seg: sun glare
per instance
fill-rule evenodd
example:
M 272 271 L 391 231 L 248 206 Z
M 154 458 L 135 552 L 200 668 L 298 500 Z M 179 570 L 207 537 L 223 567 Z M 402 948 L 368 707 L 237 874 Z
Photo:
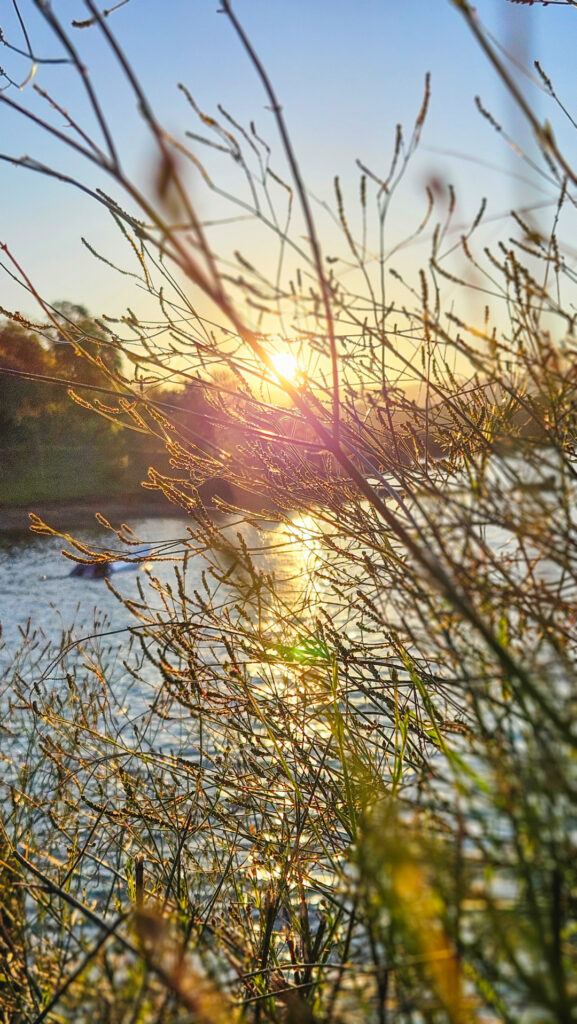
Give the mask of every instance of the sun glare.
M 288 380 L 294 380 L 298 373 L 299 367 L 296 359 L 290 352 L 277 352 L 272 355 L 272 361 L 277 375 Z

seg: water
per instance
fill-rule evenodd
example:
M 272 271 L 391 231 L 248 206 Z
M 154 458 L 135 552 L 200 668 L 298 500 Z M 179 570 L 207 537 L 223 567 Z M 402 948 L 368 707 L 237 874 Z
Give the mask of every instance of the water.
M 134 619 L 102 579 L 69 578 L 75 563 L 62 555 L 63 548 L 82 557 L 71 545 L 61 538 L 30 534 L 0 534 L 0 620 L 4 645 L 3 666 L 21 643 L 28 620 L 50 640 L 56 643 L 62 633 L 71 633 L 71 640 L 80 641 L 96 623 L 111 622 L 111 628 L 120 631 L 136 624 Z M 139 599 L 138 581 L 148 589 L 151 574 L 162 584 L 174 583 L 174 565 L 179 563 L 190 542 L 186 519 L 181 516 L 132 520 L 129 525 L 142 543 L 152 545 L 152 559 L 136 570 L 115 573 L 110 580 L 123 598 L 135 601 Z M 290 572 L 294 562 L 291 552 L 291 540 L 285 529 L 271 522 L 268 526 L 269 543 L 264 542 L 267 566 Z M 138 546 L 123 545 L 113 534 L 100 527 L 70 530 L 74 538 L 96 552 L 107 549 L 124 558 L 133 556 Z M 187 589 L 191 592 L 202 588 L 202 570 L 207 567 L 201 554 L 189 558 L 187 568 Z M 238 524 L 232 519 L 218 522 L 223 534 L 235 539 Z M 250 527 L 243 526 L 243 535 L 250 546 L 253 541 L 259 547 L 263 542 Z
M 112 591 L 104 579 L 69 578 L 72 563 L 62 555 L 63 539 L 26 534 L 18 536 L 0 535 L 0 620 L 3 625 L 3 645 L 0 649 L 0 799 L 9 800 L 9 789 L 33 797 L 30 805 L 20 797 L 21 828 L 35 835 L 36 843 L 64 861 L 67 844 L 55 833 L 52 820 L 68 792 L 77 794 L 78 806 L 74 811 L 81 830 L 89 831 L 94 801 L 103 806 L 125 805 L 124 781 L 146 796 L 169 790 L 178 777 L 178 802 L 199 798 L 194 768 L 203 763 L 203 799 L 209 801 L 216 790 L 210 773 L 218 774 L 219 760 L 235 757 L 226 744 L 227 715 L 235 715 L 234 694 L 223 694 L 223 722 L 202 723 L 185 701 L 171 693 L 157 663 L 142 652 L 141 638 L 156 658 L 160 634 L 139 621 Z M 144 591 L 146 604 L 165 623 L 174 617 L 169 593 L 178 594 L 175 571 L 188 547 L 185 594 L 201 593 L 208 579 L 216 609 L 226 611 L 243 578 L 237 574 L 234 588 L 225 579 L 234 568 L 225 549 L 220 560 L 221 580 L 202 574 L 208 565 L 201 551 L 196 554 L 185 519 L 168 517 L 132 521 L 130 525 L 140 542 L 153 545 L 154 557 L 138 570 L 116 573 L 110 581 L 125 601 L 141 602 L 140 587 Z M 285 600 L 299 602 L 314 573 L 303 573 L 313 556 L 303 521 L 290 526 L 265 522 L 261 530 L 242 524 L 242 535 L 254 555 L 255 566 L 266 572 L 274 571 Z M 114 549 L 121 557 L 127 552 L 109 532 L 96 528 L 70 531 L 75 538 L 93 550 Z M 250 667 L 258 699 L 271 700 L 270 665 Z M 225 659 L 217 614 L 210 639 L 204 641 L 206 659 Z M 241 524 L 232 517 L 218 520 L 219 538 L 236 543 Z M 174 598 L 174 616 L 179 618 L 178 628 L 200 629 L 193 605 L 188 623 L 181 599 Z M 273 611 L 263 598 L 258 610 L 260 626 L 274 637 Z M 104 898 L 108 888 L 89 873 L 88 888 Z M 211 701 L 215 699 L 218 676 L 210 676 Z M 161 829 L 155 840 L 160 849 L 165 839 Z M 170 652 L 172 666 L 178 667 L 178 653 Z M 174 649 L 178 651 L 179 635 L 174 636 Z M 249 598 L 246 608 L 257 614 Z
M 77 680 L 102 670 L 116 714 L 115 729 L 122 735 L 122 717 L 127 715 L 127 727 L 148 716 L 152 702 L 161 699 L 162 678 L 156 666 L 144 657 L 137 640 L 146 628 L 103 579 L 69 578 L 74 564 L 62 554 L 62 549 L 75 550 L 61 538 L 30 534 L 0 534 L 0 622 L 2 626 L 0 658 L 0 697 L 12 692 L 14 676 L 20 679 L 20 692 L 33 696 L 34 687 L 61 691 L 71 670 Z M 184 517 L 136 519 L 129 524 L 140 544 L 151 544 L 154 557 L 135 570 L 115 573 L 109 581 L 124 601 L 142 605 L 141 589 L 145 595 L 145 603 L 164 623 L 173 614 L 183 620 L 183 605 L 176 598 L 170 606 L 170 589 L 177 594 L 175 566 L 181 566 L 184 553 L 188 551 L 185 581 L 186 594 L 205 593 L 207 578 L 216 605 L 226 609 L 233 588 L 202 573 L 208 568 L 202 552 L 196 553 Z M 264 532 L 243 524 L 242 534 L 250 550 L 264 549 L 255 555 L 255 565 L 261 569 L 275 570 L 295 593 L 308 552 L 297 547 L 289 529 L 274 523 L 264 524 Z M 131 556 L 138 547 L 122 544 L 114 534 L 97 526 L 69 531 L 73 537 L 92 551 L 111 550 L 121 558 Z M 172 715 L 154 739 L 160 749 L 182 742 L 183 720 L 190 730 L 190 717 Z M 237 545 L 238 521 L 231 517 L 217 522 L 222 537 Z M 264 626 L 271 615 L 264 606 L 260 612 Z M 216 637 L 213 646 L 218 658 L 223 652 Z M 221 567 L 226 578 L 228 565 L 225 551 Z M 138 675 L 138 680 L 130 676 L 126 662 Z
M 29 620 L 51 640 L 57 641 L 61 633 L 73 630 L 74 639 L 79 640 L 95 620 L 113 618 L 115 628 L 121 629 L 130 623 L 130 617 L 103 581 L 68 577 L 75 564 L 62 555 L 63 547 L 72 550 L 61 538 L 29 534 L 0 534 L 0 615 L 7 652 L 12 653 L 21 640 L 25 623 Z M 182 542 L 186 537 L 185 521 L 181 518 L 138 519 L 130 524 L 137 535 L 154 543 L 167 555 L 182 549 Z M 72 531 L 74 537 L 96 551 L 107 546 L 130 556 L 131 546 L 123 546 L 102 527 Z M 137 599 L 137 577 L 143 573 L 139 571 L 118 573 L 114 578 L 114 584 L 124 597 Z M 169 561 L 154 564 L 155 573 L 166 580 L 173 573 Z
M 0 614 L 4 646 L 0 648 L 0 675 L 13 665 L 16 652 L 29 687 L 51 678 L 58 687 L 64 676 L 47 645 L 58 646 L 63 635 L 68 652 L 81 651 L 85 661 L 92 656 L 107 667 L 107 685 L 113 690 L 128 686 L 132 707 L 143 715 L 162 681 L 157 669 L 137 654 L 135 636 L 139 623 L 103 580 L 69 579 L 73 563 L 62 556 L 62 538 L 28 535 L 0 535 Z M 394 624 L 400 620 L 418 636 L 420 627 L 411 605 L 399 606 L 399 595 L 386 585 L 373 593 L 361 559 L 348 559 L 343 579 L 346 593 L 335 598 L 328 578 L 336 578 L 332 562 L 338 557 L 336 546 L 323 548 L 323 523 L 311 517 L 302 517 L 287 525 L 264 523 L 261 530 L 242 524 L 242 534 L 251 550 L 261 549 L 254 562 L 258 570 L 275 573 L 285 604 L 269 600 L 247 601 L 248 615 L 258 616 L 257 633 L 263 638 L 264 670 L 255 661 L 254 676 L 271 677 L 270 661 L 276 651 L 299 663 L 308 658 L 316 616 L 330 608 L 333 624 L 344 640 L 363 643 L 363 611 L 356 598 L 357 588 L 364 588 L 383 607 L 382 621 Z M 125 601 L 140 602 L 139 584 L 145 589 L 147 602 L 165 623 L 171 615 L 195 618 L 194 600 L 187 616 L 176 598 L 171 605 L 164 586 L 176 589 L 174 570 L 189 544 L 185 586 L 187 594 L 206 593 L 207 578 L 214 606 L 222 607 L 223 620 L 231 599 L 240 593 L 238 574 L 228 579 L 227 554 L 222 563 L 221 582 L 203 574 L 207 564 L 201 552 L 195 555 L 185 517 L 137 519 L 129 523 L 140 542 L 154 545 L 155 559 L 137 571 L 117 573 L 111 582 Z M 511 530 L 495 524 L 478 526 L 480 537 L 493 557 L 486 570 L 499 581 L 501 559 L 512 579 L 523 577 L 530 558 L 533 577 L 549 582 L 559 578 L 559 566 L 531 549 L 530 539 L 523 559 L 516 563 L 517 539 Z M 122 545 L 112 533 L 96 527 L 70 532 L 94 551 L 106 547 L 123 556 L 132 549 Z M 232 518 L 219 520 L 218 529 L 236 545 L 239 523 Z M 128 656 L 137 658 L 142 686 L 129 680 L 123 663 Z M 552 505 L 546 510 L 553 522 L 555 491 L 540 493 L 535 500 Z M 221 626 L 217 616 L 213 621 L 215 658 L 223 654 L 216 634 Z M 441 527 L 447 508 L 445 491 L 435 516 Z M 118 715 L 123 714 L 127 702 L 118 696 Z M 493 471 L 492 485 L 505 484 Z M 379 645 L 380 637 L 370 634 L 370 643 Z M 247 591 L 251 590 L 251 575 L 246 573 Z M 270 640 L 268 663 L 266 647 L 267 636 Z M 465 488 L 466 503 L 473 500 Z M 520 472 L 513 466 L 515 481 Z M 232 564 L 229 572 L 238 573 Z M 564 587 L 575 585 L 572 579 Z
M 140 543 L 153 544 L 155 558 L 136 571 L 117 573 L 111 582 L 125 601 L 140 602 L 139 586 L 144 590 L 147 608 L 158 611 L 159 623 L 178 622 L 166 656 L 172 668 L 183 667 L 184 689 L 180 694 L 163 679 L 158 652 L 161 634 L 170 635 L 170 628 L 149 629 L 121 603 L 105 581 L 68 577 L 73 563 L 63 557 L 61 538 L 28 535 L 19 537 L 0 536 L 0 617 L 4 629 L 2 663 L 4 682 L 0 684 L 0 760 L 5 761 L 0 782 L 25 788 L 18 773 L 29 764 L 36 796 L 53 792 L 55 759 L 50 752 L 50 770 L 42 768 L 42 743 L 70 743 L 67 771 L 73 772 L 75 757 L 88 780 L 90 765 L 121 757 L 123 770 L 141 778 L 148 757 L 161 758 L 168 774 L 183 757 L 191 765 L 235 757 L 228 722 L 241 724 L 234 743 L 250 743 L 255 736 L 271 762 L 278 758 L 277 740 L 268 735 L 263 715 L 279 722 L 285 706 L 303 734 L 299 742 L 317 756 L 330 740 L 336 704 L 330 690 L 330 664 L 316 639 L 315 620 L 330 599 L 328 586 L 316 573 L 336 551 L 322 552 L 323 524 L 304 516 L 286 524 L 262 523 L 259 530 L 230 518 L 217 521 L 220 535 L 238 546 L 237 532 L 240 528 L 258 571 L 275 574 L 275 585 L 251 595 L 251 573 L 237 571 L 226 550 L 221 559 L 221 579 L 202 574 L 208 565 L 201 551 L 195 554 L 185 518 L 138 519 L 130 524 Z M 369 689 L 351 680 L 337 700 L 340 714 L 355 706 L 367 744 L 373 745 L 372 731 L 387 712 L 381 702 L 381 687 Z M 257 645 L 249 652 L 237 643 L 236 652 L 248 675 L 251 697 L 218 667 L 228 660 L 222 636 L 234 636 L 235 615 L 250 615 Z M 197 615 L 194 598 L 188 610 L 176 596 L 175 568 L 189 545 L 185 584 L 186 595 L 203 594 L 208 580 L 215 614 L 208 626 Z M 188 669 L 186 644 L 191 640 L 208 668 L 202 683 L 210 692 L 202 722 L 191 706 L 204 698 L 192 693 L 195 672 Z M 99 528 L 70 532 L 90 549 L 114 548 L 121 557 L 127 553 L 111 534 Z M 335 623 L 348 641 L 359 634 L 354 612 L 347 603 Z M 239 613 L 236 609 L 243 586 L 243 572 L 247 578 L 247 600 Z M 83 728 L 72 738 L 75 715 Z M 182 627 L 189 632 L 180 648 Z M 146 644 L 151 656 L 148 660 L 140 645 Z M 221 699 L 222 719 L 214 712 Z M 203 787 L 210 788 L 205 767 Z M 350 586 L 358 584 L 356 569 Z
M 263 641 L 262 664 L 255 656 L 250 663 L 252 697 L 270 714 L 271 730 L 268 736 L 246 695 L 229 678 L 230 692 L 222 694 L 222 733 L 208 715 L 203 727 L 184 701 L 169 699 L 159 667 L 143 658 L 133 634 L 137 621 L 101 580 L 69 579 L 71 563 L 62 557 L 59 538 L 0 536 L 0 617 L 4 625 L 4 667 L 22 645 L 21 681 L 0 683 L 17 712 L 0 717 L 0 758 L 3 783 L 15 778 L 14 834 L 35 837 L 34 862 L 42 862 L 43 850 L 59 865 L 71 864 L 70 836 L 76 834 L 81 845 L 98 836 L 75 871 L 71 890 L 80 900 L 87 892 L 104 917 L 114 897 L 126 904 L 131 856 L 145 852 L 148 865 L 180 863 L 180 838 L 186 835 L 187 872 L 197 888 L 190 899 L 210 907 L 216 883 L 228 876 L 231 844 L 235 847 L 234 877 L 262 889 L 281 873 L 281 818 L 290 804 L 288 779 L 274 774 L 281 753 L 291 768 L 295 751 L 299 785 L 321 800 L 312 778 L 322 765 L 324 785 L 341 770 L 336 751 L 325 757 L 336 720 L 336 706 L 326 685 L 327 670 L 313 641 L 316 616 L 332 601 L 339 617 L 333 619 L 344 643 L 363 641 L 360 613 L 347 598 L 367 584 L 363 562 L 349 560 L 345 595 L 339 600 L 330 590 L 330 575 L 337 572 L 336 530 L 324 551 L 321 523 L 302 519 L 287 525 L 268 523 L 262 533 L 242 525 L 247 544 L 261 547 L 256 566 L 277 574 L 286 603 L 284 623 L 282 602 L 275 608 L 248 598 L 245 611 L 256 616 Z M 489 890 L 493 903 L 515 913 L 518 899 L 511 820 L 477 780 L 493 768 L 456 736 L 450 743 L 460 760 L 460 799 L 467 790 L 467 832 L 463 848 L 481 891 Z M 180 564 L 187 540 L 186 519 L 166 518 L 131 522 L 142 543 L 152 543 L 165 560 L 115 576 L 113 582 L 124 599 L 138 601 L 140 583 L 166 623 L 171 619 L 171 603 L 153 583 L 155 577 L 176 593 L 173 558 Z M 338 700 L 339 712 L 356 711 L 354 737 L 377 771 L 377 742 L 390 739 L 383 722 L 392 714 L 379 702 L 391 689 L 385 660 L 380 678 L 363 686 L 363 669 L 351 667 Z M 559 564 L 534 546 L 524 560 L 516 558 L 516 536 L 506 521 L 496 526 L 479 502 L 478 531 L 493 559 L 486 562 L 497 589 L 501 580 L 501 558 L 510 576 L 523 581 L 527 561 L 536 580 L 550 587 L 558 578 Z M 315 928 L 317 901 L 340 886 L 339 850 L 346 850 L 349 839 L 338 818 L 322 806 L 318 816 L 336 851 L 328 861 L 314 848 L 315 834 L 305 836 L 311 848 L 307 900 Z M 428 799 L 449 832 L 454 827 L 455 779 L 439 753 Z M 221 582 L 212 577 L 213 602 L 222 607 L 222 632 L 226 634 L 232 586 L 224 553 Z M 186 594 L 203 593 L 204 556 L 190 553 L 186 575 Z M 575 819 L 559 795 L 556 824 L 543 815 L 543 834 L 557 828 L 561 845 Z M 489 883 L 482 882 L 485 837 L 497 837 L 500 865 Z M 526 759 L 525 720 L 518 730 L 511 714 L 509 741 L 514 763 L 522 767 Z M 392 623 L 395 609 L 416 636 L 420 626 L 409 604 L 397 611 L 397 594 L 383 592 Z M 72 533 L 90 547 L 111 546 L 111 535 L 97 529 Z M 65 716 L 83 715 L 88 707 L 102 715 L 97 724 L 85 718 L 75 738 Z M 283 730 L 282 701 L 292 704 L 291 720 L 301 732 L 294 741 Z M 402 782 L 405 807 L 421 798 L 407 768 Z M 227 714 L 238 725 L 238 751 L 226 747 Z M 546 490 L 541 502 L 553 528 L 558 502 Z M 70 651 L 62 662 L 44 644 L 58 644 L 63 631 Z M 477 923 L 474 908 L 463 925 L 467 942 L 475 943 Z M 209 678 L 207 702 L 219 700 L 217 674 Z M 239 525 L 232 519 L 218 523 L 233 542 Z M 106 694 L 99 703 L 97 664 L 103 665 Z M 370 635 L 371 656 L 377 657 L 381 642 L 377 632 Z M 25 701 L 34 700 L 37 686 L 40 714 L 32 716 Z M 541 647 L 537 652 L 545 668 L 552 655 Z M 282 628 L 296 630 L 292 648 Z M 224 654 L 216 639 L 212 643 L 216 659 Z M 131 675 L 124 662 L 138 666 L 138 678 Z M 33 789 L 21 773 L 29 764 Z M 242 732 L 253 728 L 254 749 Z M 11 692 L 22 694 L 18 712 Z M 450 671 L 438 658 L 437 674 Z M 359 959 L 363 959 L 364 937 L 359 939 Z M 56 702 L 62 693 L 69 701 L 64 707 Z M 202 628 L 192 614 L 189 628 Z M 438 522 L 442 523 L 445 505 L 440 503 Z M 402 695 L 401 666 L 396 677 Z M 27 716 L 35 722 L 26 732 Z M 383 779 L 390 772 L 383 760 Z

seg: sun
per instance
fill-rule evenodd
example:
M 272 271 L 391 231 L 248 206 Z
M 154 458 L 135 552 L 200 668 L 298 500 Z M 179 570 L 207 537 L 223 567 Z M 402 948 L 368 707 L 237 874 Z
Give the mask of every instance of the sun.
M 298 363 L 295 357 L 289 351 L 273 353 L 271 357 L 273 363 L 275 372 L 280 377 L 290 381 L 294 380 L 297 376 L 299 371 Z

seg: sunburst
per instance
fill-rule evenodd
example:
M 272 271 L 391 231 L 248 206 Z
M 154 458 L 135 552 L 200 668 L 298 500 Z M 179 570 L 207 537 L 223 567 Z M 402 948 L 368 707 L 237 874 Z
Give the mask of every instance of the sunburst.
M 279 378 L 291 381 L 295 380 L 299 372 L 298 362 L 292 353 L 284 351 L 274 353 L 271 357 L 275 372 Z

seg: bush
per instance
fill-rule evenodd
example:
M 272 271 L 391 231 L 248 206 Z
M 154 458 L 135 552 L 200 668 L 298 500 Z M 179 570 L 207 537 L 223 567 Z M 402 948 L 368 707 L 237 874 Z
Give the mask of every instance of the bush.
M 164 439 L 172 470 L 150 470 L 148 483 L 189 515 L 171 579 L 159 563 L 128 607 L 135 617 L 127 650 L 66 643 L 50 667 L 17 660 L 3 700 L 26 742 L 7 777 L 2 884 L 27 893 L 3 931 L 16 967 L 4 977 L 7 1015 L 16 999 L 29 1019 L 329 1021 L 575 1021 L 575 599 L 574 320 L 561 301 L 561 285 L 573 277 L 556 235 L 529 239 L 521 220 L 517 245 L 487 253 L 484 269 L 507 306 L 509 322 L 480 330 L 442 308 L 441 279 L 457 280 L 440 258 L 437 231 L 429 264 L 417 276 L 414 308 L 396 312 L 396 328 L 337 187 L 336 211 L 356 279 L 326 269 L 308 198 L 272 87 L 227 0 L 222 5 L 261 76 L 281 134 L 291 182 L 267 164 L 267 147 L 252 131 L 191 109 L 250 182 L 253 218 L 295 253 L 296 268 L 270 279 L 241 256 L 232 275 L 217 262 L 183 183 L 179 160 L 198 159 L 163 132 L 104 20 L 90 2 L 94 30 L 103 33 L 136 95 L 159 152 L 155 206 L 125 178 L 111 146 L 92 159 L 111 176 L 119 197 L 95 194 L 130 240 L 140 278 L 160 305 L 168 338 L 155 341 L 134 316 L 136 343 L 126 344 L 107 321 L 109 345 L 124 348 L 137 374 L 153 364 L 160 380 L 176 373 L 196 389 L 203 441 L 182 408 L 168 409 L 117 366 L 107 366 L 114 401 L 100 411 Z M 398 139 L 388 180 L 362 172 L 361 211 L 381 224 L 396 183 L 420 137 L 429 87 L 405 151 Z M 574 175 L 550 135 L 540 132 L 544 155 L 560 183 L 559 215 Z M 204 321 L 191 294 L 205 296 L 219 315 L 218 328 Z M 295 376 L 273 356 L 288 349 L 306 361 Z M 284 217 L 266 213 L 273 183 L 285 197 Z M 123 529 L 110 532 L 110 559 L 121 545 L 141 543 Z M 482 214 L 462 242 L 462 252 L 479 269 L 473 242 Z M 42 7 L 43 15 L 76 60 L 57 15 Z M 562 319 L 563 339 L 554 345 L 546 328 L 553 315 Z M 292 325 L 289 340 L 268 332 L 274 317 Z M 304 251 L 293 204 L 298 202 L 311 249 Z M 91 552 L 67 536 L 70 552 L 90 561 Z M 121 196 L 138 206 L 138 215 L 122 209 Z M 499 71 L 501 58 L 480 35 Z M 468 4 L 457 3 L 477 33 Z M 455 350 L 467 372 L 452 369 Z M 557 292 L 547 285 L 554 264 Z M 211 510 L 200 496 L 215 493 Z

